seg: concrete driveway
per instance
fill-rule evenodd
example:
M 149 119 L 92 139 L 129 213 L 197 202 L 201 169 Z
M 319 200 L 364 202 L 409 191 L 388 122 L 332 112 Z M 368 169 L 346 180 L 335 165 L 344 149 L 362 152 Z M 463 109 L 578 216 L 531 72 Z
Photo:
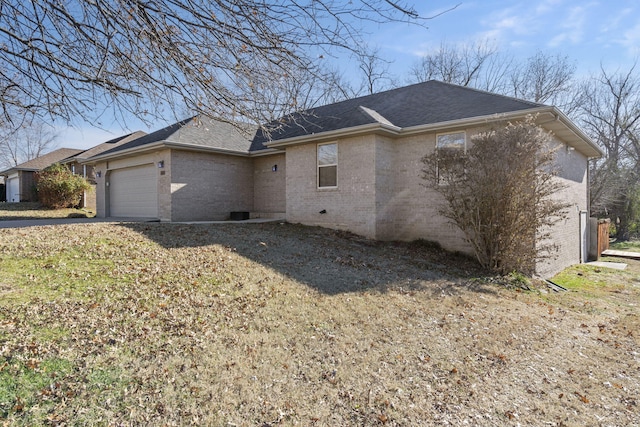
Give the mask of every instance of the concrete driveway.
M 49 219 L 39 219 L 17 220 L 0 220 L 0 228 L 18 228 L 38 226 L 57 225 L 87 223 L 92 223 L 109 222 L 113 223 L 134 222 L 141 222 L 158 221 L 153 219 L 143 218 L 51 218 Z
M 141 222 L 159 222 L 159 219 L 147 218 L 121 218 L 109 217 L 107 218 L 62 218 L 40 219 L 18 220 L 0 220 L 0 229 L 5 228 L 17 228 L 38 226 L 57 225 L 85 223 L 118 223 Z M 227 220 L 223 221 L 204 221 L 182 222 L 175 222 L 172 224 L 221 224 L 244 223 L 284 222 L 285 218 L 257 218 L 253 219 L 236 221 Z

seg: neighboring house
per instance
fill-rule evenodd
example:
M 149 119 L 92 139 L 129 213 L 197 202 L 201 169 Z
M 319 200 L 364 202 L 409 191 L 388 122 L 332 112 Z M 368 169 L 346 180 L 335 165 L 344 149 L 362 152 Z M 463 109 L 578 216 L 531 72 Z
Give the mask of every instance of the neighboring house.
M 60 163 L 68 167 L 72 172 L 85 178 L 93 187 L 95 191 L 85 191 L 81 201 L 81 207 L 93 210 L 96 210 L 96 204 L 95 189 L 96 185 L 95 176 L 95 172 L 92 166 L 82 162 L 91 157 L 120 146 L 128 142 L 146 135 L 144 131 L 137 131 L 132 133 L 107 141 L 77 154 L 60 161 Z
M 79 149 L 61 148 L 0 172 L 0 175 L 5 176 L 6 202 L 22 202 L 37 201 L 37 197 L 35 193 L 35 173 L 41 171 L 51 165 L 83 151 Z
M 569 217 L 554 228 L 554 239 L 559 248 L 557 259 L 538 266 L 538 274 L 546 275 L 586 259 L 588 202 L 588 159 L 601 156 L 600 149 L 557 108 L 440 82 L 430 81 L 316 108 L 307 112 L 288 116 L 277 122 L 280 126 L 267 135 L 259 128 L 240 130 L 236 126 L 207 119 L 191 118 L 88 159 L 97 168 L 97 216 L 132 216 L 156 218 L 165 221 L 227 220 L 233 212 L 250 212 L 251 216 L 281 217 L 291 222 L 341 229 L 379 240 L 404 240 L 425 239 L 439 242 L 445 249 L 471 252 L 461 232 L 438 213 L 440 196 L 423 185 L 421 158 L 441 144 L 453 144 L 465 149 L 472 135 L 509 120 L 517 120 L 535 114 L 538 124 L 554 133 L 558 154 L 559 178 L 568 186 L 558 196 L 572 204 Z

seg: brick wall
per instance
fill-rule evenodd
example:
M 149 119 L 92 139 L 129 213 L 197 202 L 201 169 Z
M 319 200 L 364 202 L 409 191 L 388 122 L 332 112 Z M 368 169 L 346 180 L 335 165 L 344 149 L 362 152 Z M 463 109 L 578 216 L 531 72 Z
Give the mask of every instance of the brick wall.
M 223 220 L 228 219 L 231 211 L 253 211 L 253 163 L 251 159 L 245 157 L 200 153 L 185 151 L 172 150 L 170 162 L 165 162 L 165 166 L 170 174 L 171 180 L 170 202 L 171 208 L 171 221 L 186 221 Z
M 371 238 L 376 238 L 375 179 L 375 135 L 347 138 L 336 141 L 338 146 L 337 188 L 318 189 L 317 184 L 317 145 L 313 143 L 287 148 L 286 157 L 287 176 L 286 181 L 286 218 L 289 222 L 323 226 L 331 228 L 347 230 Z M 326 214 L 320 214 L 324 209 Z
M 82 201 L 83 205 L 82 206 L 87 209 L 90 210 L 95 211 L 96 209 L 96 186 L 95 184 L 91 184 L 91 189 L 87 191 L 84 192 L 83 200 Z
M 157 165 L 158 160 L 164 162 L 164 166 L 158 175 L 158 216 L 161 221 L 171 221 L 173 212 L 172 197 L 172 172 L 173 150 L 165 150 L 155 155 L 154 161 Z
M 347 230 L 364 236 L 381 240 L 400 240 L 409 241 L 421 239 L 439 242 L 446 250 L 473 253 L 470 246 L 459 229 L 438 213 L 443 201 L 437 193 L 424 186 L 421 158 L 434 150 L 436 132 L 395 139 L 371 135 L 338 140 L 338 189 L 317 189 L 316 144 L 287 147 L 287 221 Z M 558 178 L 566 187 L 557 196 L 570 203 L 568 217 L 553 228 L 553 238 L 559 249 L 554 257 L 538 264 L 538 274 L 547 277 L 572 264 L 580 262 L 579 212 L 587 209 L 587 159 L 575 150 L 567 150 L 563 143 L 556 141 L 554 145 L 562 147 L 557 151 L 557 161 L 561 174 Z M 466 129 L 468 143 L 473 135 L 483 130 L 483 128 Z M 318 213 L 324 209 L 326 214 Z
M 464 241 L 460 232 L 437 213 L 438 203 L 437 195 L 424 187 L 421 173 L 422 165 L 420 158 L 435 147 L 435 134 L 395 140 L 373 135 L 338 140 L 338 189 L 317 189 L 316 143 L 287 148 L 287 221 L 347 230 L 364 236 L 381 240 L 410 240 L 424 239 L 437 241 L 450 250 L 469 252 L 470 248 Z M 320 210 L 326 210 L 327 214 L 320 214 Z
M 100 162 L 94 165 L 95 171 L 100 171 L 100 177 L 96 176 L 99 175 L 96 173 L 95 197 L 96 201 L 96 216 L 102 218 L 106 217 L 107 213 L 106 201 L 107 199 L 106 194 L 105 179 L 106 181 L 105 175 L 107 168 L 107 162 Z
M 35 190 L 35 172 L 31 171 L 19 171 L 20 189 L 20 202 L 34 202 L 38 201 L 37 194 Z
M 587 170 L 587 160 L 584 155 L 574 150 L 567 150 L 565 144 L 557 140 L 552 144 L 556 151 L 556 163 L 559 174 L 557 178 L 565 188 L 555 196 L 570 205 L 567 210 L 567 218 L 557 223 L 551 230 L 554 242 L 558 245 L 558 252 L 548 259 L 542 261 L 537 265 L 536 272 L 542 277 L 549 277 L 569 266 L 580 262 L 580 211 L 588 211 Z
M 379 224 L 378 237 L 383 240 L 398 240 L 409 241 L 421 239 L 439 242 L 445 249 L 453 251 L 469 252 L 470 248 L 464 240 L 461 232 L 438 213 L 442 201 L 438 194 L 424 186 L 421 158 L 435 149 L 435 132 L 397 139 L 387 146 L 390 150 L 380 151 L 381 156 L 391 159 L 389 171 L 393 176 L 392 186 L 383 185 L 379 187 L 390 193 L 385 197 L 385 202 L 378 205 Z M 384 165 L 388 160 L 380 159 L 379 164 Z M 389 178 L 385 178 L 383 182 L 389 182 Z
M 254 184 L 253 207 L 252 217 L 284 217 L 286 209 L 286 164 L 285 153 L 253 158 L 253 180 Z
M 287 147 L 286 153 L 253 158 L 172 150 L 165 150 L 157 153 L 95 165 L 97 170 L 103 170 L 102 178 L 97 178 L 96 196 L 99 216 L 105 216 L 104 206 L 108 206 L 108 194 L 104 185 L 104 170 L 164 160 L 164 171 L 158 177 L 159 216 L 164 221 L 225 220 L 232 211 L 250 211 L 256 216 L 286 213 L 286 219 L 290 222 L 347 230 L 371 238 L 383 240 L 410 240 L 423 239 L 438 242 L 447 250 L 471 253 L 470 247 L 464 240 L 462 233 L 438 213 L 443 201 L 436 192 L 424 187 L 421 158 L 435 149 L 436 132 L 395 139 L 376 135 L 343 138 L 335 141 L 338 145 L 338 188 L 317 188 L 317 143 Z M 562 172 L 558 179 L 568 186 L 557 196 L 571 203 L 567 218 L 553 228 L 553 236 L 560 249 L 555 258 L 539 264 L 538 274 L 547 277 L 567 266 L 580 261 L 579 212 L 587 209 L 587 159 L 576 151 L 567 150 L 558 140 L 557 160 Z M 466 129 L 468 140 L 483 128 Z M 278 164 L 277 173 L 271 169 Z
M 395 212 L 390 209 L 395 192 L 396 178 L 396 172 L 394 163 L 395 157 L 395 142 L 391 139 L 387 137 L 377 136 L 375 140 L 375 169 L 377 172 L 374 177 L 375 181 L 375 211 L 376 215 L 375 222 L 376 231 L 375 235 L 376 239 L 383 240 L 396 239 L 395 233 L 393 233 L 394 219 Z

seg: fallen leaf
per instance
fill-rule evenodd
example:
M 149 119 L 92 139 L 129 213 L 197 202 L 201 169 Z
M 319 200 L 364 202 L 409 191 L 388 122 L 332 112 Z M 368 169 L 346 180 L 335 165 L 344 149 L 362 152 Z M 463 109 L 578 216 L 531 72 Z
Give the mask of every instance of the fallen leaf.
M 575 392 L 575 395 L 578 396 L 581 401 L 586 404 L 587 403 L 589 403 L 589 401 L 587 397 L 583 395 L 578 392 Z

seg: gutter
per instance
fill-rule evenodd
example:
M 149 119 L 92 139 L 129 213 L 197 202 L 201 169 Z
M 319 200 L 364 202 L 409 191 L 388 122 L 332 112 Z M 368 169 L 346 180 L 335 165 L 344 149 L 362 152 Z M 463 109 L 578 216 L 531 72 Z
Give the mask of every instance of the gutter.
M 188 151 L 193 151 L 222 154 L 243 157 L 259 157 L 278 153 L 282 153 L 282 150 L 273 149 L 269 148 L 255 152 L 243 151 L 239 151 L 228 149 L 214 147 L 210 147 L 197 144 L 181 143 L 166 141 L 158 141 L 156 142 L 147 144 L 143 146 L 134 147 L 107 154 L 100 154 L 86 159 L 78 160 L 79 164 L 94 164 L 100 161 L 110 160 L 122 157 L 126 157 L 163 149 L 176 149 Z
M 507 120 L 541 112 L 547 112 L 553 107 L 538 107 L 532 109 L 522 110 L 515 112 L 501 113 L 462 119 L 415 126 L 403 128 L 378 122 L 349 128 L 317 133 L 284 139 L 284 140 L 271 142 L 266 144 L 269 147 L 282 147 L 309 142 L 318 142 L 329 139 L 335 139 L 339 137 L 347 137 L 356 136 L 368 133 L 375 133 L 386 134 L 396 136 L 407 136 L 434 130 L 443 130 L 456 127 L 463 127 L 475 125 L 479 125 L 498 120 Z
M 157 141 L 159 142 L 150 143 L 143 146 L 139 146 L 117 151 L 112 153 L 98 155 L 79 161 L 80 164 L 93 164 L 99 161 L 110 160 L 115 158 L 126 157 L 163 149 L 181 149 L 189 151 L 199 151 L 210 152 L 243 157 L 248 157 L 250 153 L 204 146 L 195 144 L 177 143 L 166 141 Z
M 454 120 L 403 128 L 378 122 L 354 127 L 304 135 L 267 143 L 266 146 L 270 148 L 283 147 L 305 143 L 318 142 L 340 138 L 356 136 L 372 133 L 396 136 L 408 136 L 433 131 L 480 125 L 501 120 L 505 121 L 524 117 L 528 115 L 547 114 L 553 116 L 553 121 L 560 120 L 565 127 L 578 139 L 585 142 L 588 147 L 599 153 L 599 157 L 603 155 L 601 149 L 580 129 L 565 115 L 554 106 L 543 106 L 529 109 Z
M 400 134 L 404 136 L 428 131 L 439 130 L 443 130 L 455 127 L 464 127 L 487 124 L 488 123 L 503 120 L 508 120 L 536 114 L 549 112 L 549 107 L 535 107 L 537 108 L 504 113 L 499 113 L 488 115 L 454 120 L 424 125 L 420 125 L 412 127 L 403 128 Z
M 349 137 L 372 133 L 378 133 L 392 135 L 400 135 L 402 128 L 392 125 L 377 122 L 374 123 L 356 126 L 344 129 L 340 129 L 317 133 L 313 133 L 285 139 L 264 144 L 269 148 L 282 147 L 310 142 L 320 142 L 324 140 L 334 139 L 340 137 Z
M 549 106 L 543 106 L 524 110 L 480 116 L 403 128 L 390 124 L 378 122 L 341 129 L 309 134 L 266 143 L 267 149 L 254 152 L 233 150 L 186 143 L 180 143 L 168 141 L 160 141 L 107 154 L 101 154 L 82 160 L 77 160 L 81 164 L 92 164 L 98 161 L 108 160 L 161 149 L 176 149 L 214 153 L 244 157 L 258 157 L 277 153 L 287 146 L 309 143 L 316 143 L 339 138 L 358 136 L 372 133 L 391 136 L 407 136 L 432 131 L 480 125 L 501 120 L 509 120 L 542 113 L 549 114 L 555 118 L 551 121 L 561 121 L 573 135 L 600 155 L 588 159 L 600 157 L 605 153 L 580 129 L 565 115 L 555 107 Z
M 0 176 L 7 176 L 14 173 L 23 172 L 38 172 L 42 170 L 43 169 L 29 168 L 13 168 L 0 172 Z
M 587 144 L 597 152 L 599 153 L 599 156 L 589 157 L 589 159 L 599 158 L 605 155 L 601 148 L 596 145 L 592 140 L 563 113 L 553 106 L 554 112 L 568 129 L 577 137 L 587 142 Z

